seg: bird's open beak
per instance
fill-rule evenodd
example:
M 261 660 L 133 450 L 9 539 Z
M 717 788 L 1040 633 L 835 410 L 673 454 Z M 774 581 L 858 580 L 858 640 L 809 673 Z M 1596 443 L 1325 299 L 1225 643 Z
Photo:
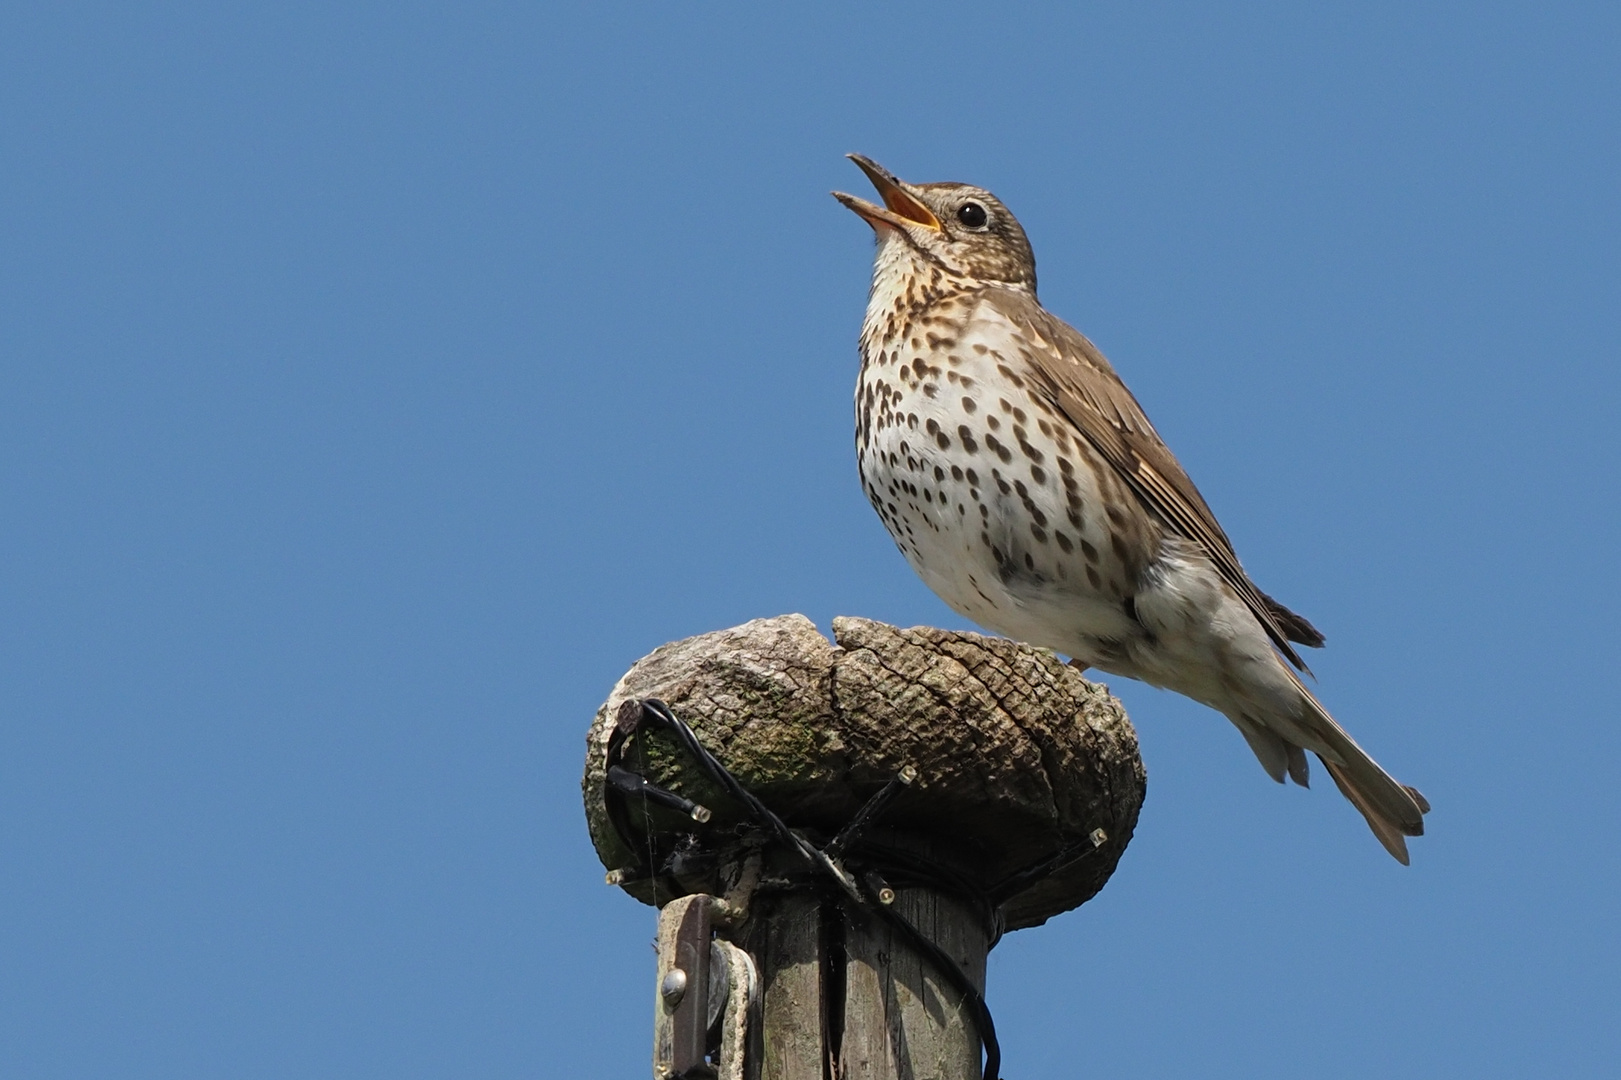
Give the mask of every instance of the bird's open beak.
M 875 227 L 882 225 L 904 229 L 910 226 L 920 226 L 941 232 L 941 225 L 935 214 L 919 199 L 908 191 L 903 182 L 872 160 L 860 154 L 848 154 L 849 158 L 862 169 L 879 193 L 885 205 L 881 207 L 869 201 L 841 192 L 834 192 L 834 197 Z

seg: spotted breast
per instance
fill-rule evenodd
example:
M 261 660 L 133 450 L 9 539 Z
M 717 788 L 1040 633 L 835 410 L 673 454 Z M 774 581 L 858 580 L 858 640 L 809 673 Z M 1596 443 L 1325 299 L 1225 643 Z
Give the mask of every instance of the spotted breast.
M 1048 398 L 1018 373 L 1017 333 L 986 288 L 953 291 L 944 281 L 898 281 L 899 288 L 875 288 L 864 324 L 856 402 L 858 460 L 864 489 L 904 556 L 924 581 L 954 609 L 977 623 L 1023 640 L 1044 640 L 1056 620 L 1093 645 L 1088 662 L 1104 661 L 1118 640 L 1139 631 L 1127 614 L 1134 583 L 1158 551 L 1160 537 L 1151 519 L 1110 510 L 1131 495 L 1083 439 L 1075 436 Z

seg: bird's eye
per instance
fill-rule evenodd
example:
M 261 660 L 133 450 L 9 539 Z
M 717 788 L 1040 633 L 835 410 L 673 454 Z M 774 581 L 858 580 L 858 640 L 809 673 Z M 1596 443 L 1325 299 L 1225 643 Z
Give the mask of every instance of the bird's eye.
M 988 216 L 985 207 L 976 202 L 970 201 L 963 204 L 958 210 L 956 215 L 958 220 L 965 226 L 971 229 L 980 229 L 986 227 Z

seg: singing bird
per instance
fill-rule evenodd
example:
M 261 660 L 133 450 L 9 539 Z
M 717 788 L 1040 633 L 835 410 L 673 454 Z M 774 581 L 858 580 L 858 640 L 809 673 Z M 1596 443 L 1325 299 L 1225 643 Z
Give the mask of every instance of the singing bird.
M 1293 644 L 1320 647 L 1324 638 L 1310 623 L 1268 596 L 1250 580 L 1213 512 L 1110 364 L 1086 337 L 1040 306 L 1033 251 L 1019 222 L 990 191 L 960 183 L 907 184 L 865 156 L 850 155 L 876 188 L 883 206 L 839 191 L 834 197 L 872 225 L 877 243 L 870 295 L 860 336 L 861 369 L 855 398 L 860 476 L 867 495 L 912 568 L 953 609 L 987 629 L 1073 657 L 1073 662 L 1176 691 L 1221 712 L 1236 726 L 1273 780 L 1308 784 L 1307 750 L 1316 755 L 1391 855 L 1407 864 L 1406 837 L 1421 835 L 1429 804 L 1418 791 L 1391 778 L 1333 719 L 1295 672 L 1307 670 Z

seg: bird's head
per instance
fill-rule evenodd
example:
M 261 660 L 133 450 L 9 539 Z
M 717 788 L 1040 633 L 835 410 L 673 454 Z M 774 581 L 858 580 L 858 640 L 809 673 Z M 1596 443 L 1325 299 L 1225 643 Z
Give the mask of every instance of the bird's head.
M 915 268 L 923 271 L 930 264 L 953 276 L 973 282 L 990 282 L 1036 290 L 1035 258 L 1023 229 L 999 199 L 982 188 L 954 182 L 907 184 L 869 158 L 853 153 L 849 156 L 870 179 L 883 201 L 882 206 L 843 192 L 833 192 L 835 198 L 870 223 L 878 238 L 880 263 L 899 257 L 922 264 Z

